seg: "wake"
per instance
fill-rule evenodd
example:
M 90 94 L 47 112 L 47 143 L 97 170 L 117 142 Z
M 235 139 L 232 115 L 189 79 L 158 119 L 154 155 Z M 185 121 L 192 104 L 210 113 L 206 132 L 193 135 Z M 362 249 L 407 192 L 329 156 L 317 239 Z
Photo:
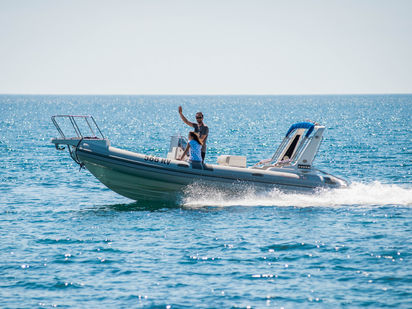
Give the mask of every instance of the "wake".
M 321 189 L 317 191 L 309 193 L 289 193 L 274 189 L 264 192 L 259 192 L 252 188 L 243 188 L 233 192 L 228 192 L 223 190 L 207 188 L 201 185 L 193 185 L 186 190 L 183 202 L 183 206 L 189 208 L 198 208 L 208 206 L 220 207 L 241 206 L 260 206 L 299 207 L 329 207 L 352 206 L 384 206 L 388 205 L 407 206 L 412 206 L 412 188 L 393 184 L 383 184 L 377 181 L 372 183 L 352 183 L 348 188 L 332 189 Z

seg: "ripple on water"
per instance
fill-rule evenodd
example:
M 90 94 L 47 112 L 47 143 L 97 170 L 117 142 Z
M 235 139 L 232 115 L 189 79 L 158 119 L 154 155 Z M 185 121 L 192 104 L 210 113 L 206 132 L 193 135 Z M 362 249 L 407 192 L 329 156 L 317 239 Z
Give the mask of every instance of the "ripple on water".
M 40 244 L 55 245 L 73 244 L 92 243 L 97 243 L 100 241 L 83 240 L 79 239 L 65 238 L 45 238 L 41 239 L 37 239 L 36 242 Z
M 283 243 L 281 244 L 275 244 L 268 246 L 263 247 L 261 251 L 277 252 L 284 251 L 305 250 L 310 250 L 318 248 L 318 246 L 313 244 L 303 243 Z
M 0 308 L 58 307 L 229 308 L 383 307 L 412 308 L 411 293 L 412 278 L 410 228 L 412 205 L 410 147 L 410 127 L 412 96 L 229 96 L 195 97 L 89 96 L 0 96 L 0 161 L 0 240 Z M 170 204 L 133 202 L 107 189 L 86 171 L 79 171 L 66 152 L 56 152 L 48 140 L 58 134 L 50 121 L 49 115 L 63 113 L 93 114 L 112 144 L 128 150 L 165 156 L 171 132 L 188 132 L 175 111 L 182 104 L 188 116 L 202 109 L 211 129 L 207 160 L 214 163 L 220 154 L 246 155 L 250 164 L 270 156 L 284 135 L 291 122 L 309 118 L 317 120 L 328 126 L 315 166 L 352 181 L 346 190 L 321 190 L 307 194 L 275 190 L 263 193 L 243 186 L 230 193 L 207 189 L 200 185 L 189 188 L 183 202 Z

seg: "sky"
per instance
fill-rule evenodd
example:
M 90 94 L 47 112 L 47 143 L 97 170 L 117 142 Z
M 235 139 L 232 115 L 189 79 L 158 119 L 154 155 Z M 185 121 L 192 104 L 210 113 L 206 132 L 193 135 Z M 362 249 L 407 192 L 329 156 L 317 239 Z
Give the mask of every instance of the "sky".
M 256 0 L 252 1 L 210 0 L 205 1 L 187 0 L 111 1 L 95 0 L 0 0 L 0 94 L 263 94 L 351 94 L 412 93 L 412 0 L 312 0 L 296 1 Z

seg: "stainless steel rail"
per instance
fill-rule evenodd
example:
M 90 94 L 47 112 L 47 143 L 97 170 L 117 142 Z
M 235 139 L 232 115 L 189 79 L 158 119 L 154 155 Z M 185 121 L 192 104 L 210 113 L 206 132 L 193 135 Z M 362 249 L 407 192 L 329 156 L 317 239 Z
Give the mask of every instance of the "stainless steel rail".
M 55 115 L 51 117 L 52 121 L 62 138 L 65 139 L 67 138 L 63 131 L 58 123 L 57 119 L 62 118 L 69 119 L 70 122 L 78 138 L 100 138 L 104 139 L 104 136 L 96 122 L 92 116 L 86 115 Z M 82 119 L 87 125 L 90 131 L 85 133 L 81 131 L 79 126 L 77 120 L 79 120 Z M 90 133 L 92 135 L 86 135 Z M 98 137 L 96 133 L 99 133 Z

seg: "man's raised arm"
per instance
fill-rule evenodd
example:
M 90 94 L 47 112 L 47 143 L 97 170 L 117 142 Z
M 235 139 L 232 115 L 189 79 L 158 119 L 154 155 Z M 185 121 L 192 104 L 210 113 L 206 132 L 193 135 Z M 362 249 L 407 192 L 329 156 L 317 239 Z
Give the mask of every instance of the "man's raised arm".
M 182 112 L 182 108 L 180 105 L 178 109 L 179 113 L 179 114 L 183 122 L 187 124 L 189 126 L 193 127 L 193 124 L 189 121 L 187 119 L 183 114 Z

